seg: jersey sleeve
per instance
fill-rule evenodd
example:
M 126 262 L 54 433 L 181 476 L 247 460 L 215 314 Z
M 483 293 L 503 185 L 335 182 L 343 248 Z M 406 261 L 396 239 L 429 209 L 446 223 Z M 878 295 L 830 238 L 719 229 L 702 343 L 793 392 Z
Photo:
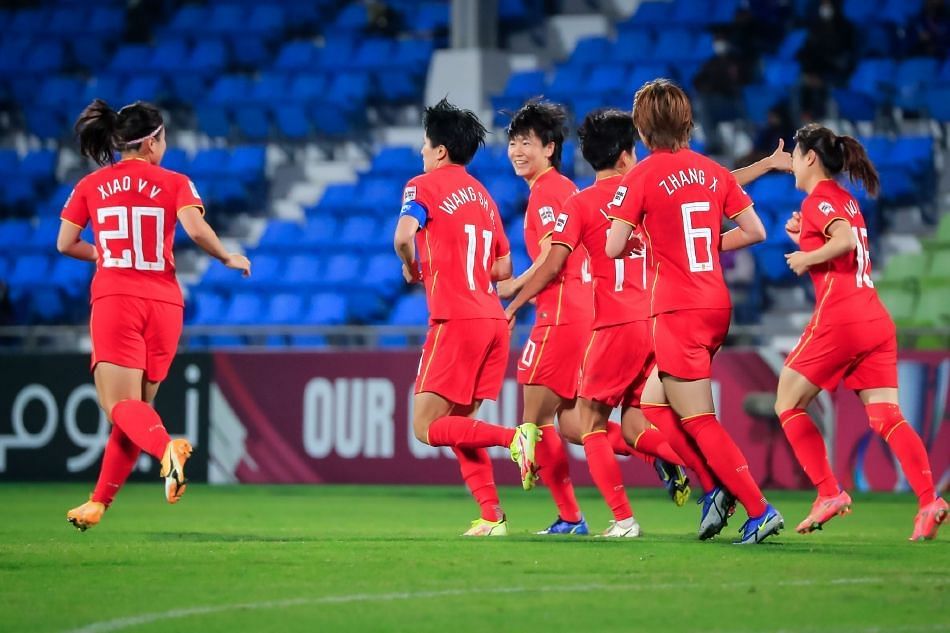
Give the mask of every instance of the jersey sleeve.
M 754 204 L 750 197 L 738 183 L 732 173 L 724 169 L 723 174 L 725 189 L 723 203 L 723 215 L 729 219 L 733 219 Z
M 426 226 L 429 219 L 429 215 L 431 206 L 430 196 L 423 180 L 417 176 L 409 181 L 404 188 L 403 193 L 402 205 L 399 213 L 399 217 L 408 216 L 415 218 L 419 223 L 420 229 Z
M 634 227 L 639 226 L 642 221 L 645 209 L 644 189 L 639 181 L 637 167 L 625 175 L 612 200 L 608 205 L 608 217 L 612 220 L 620 220 Z
M 804 224 L 814 232 L 829 238 L 828 230 L 833 222 L 841 219 L 851 225 L 851 217 L 845 209 L 825 198 L 810 196 L 803 201 L 801 211 Z
M 497 221 L 495 225 L 494 256 L 495 260 L 510 256 L 511 252 L 510 242 L 506 234 L 503 223 Z
M 557 206 L 554 201 L 545 196 L 532 196 L 529 200 L 529 204 L 526 213 L 526 234 L 532 231 L 536 238 L 538 244 L 552 234 L 555 228 L 555 222 L 558 211 Z
M 192 181 L 184 175 L 180 175 L 178 179 L 178 189 L 176 197 L 176 215 L 184 209 L 188 207 L 196 207 L 204 215 L 204 206 L 196 187 Z
M 582 235 L 582 223 L 583 219 L 579 208 L 575 201 L 575 197 L 571 197 L 565 204 L 562 210 L 558 215 L 555 221 L 554 231 L 552 235 L 552 244 L 559 244 L 568 247 L 572 252 L 581 241 Z
M 83 191 L 82 180 L 74 188 L 66 202 L 61 213 L 61 219 L 70 223 L 80 228 L 85 228 L 89 222 L 90 214 L 87 202 L 86 197 Z

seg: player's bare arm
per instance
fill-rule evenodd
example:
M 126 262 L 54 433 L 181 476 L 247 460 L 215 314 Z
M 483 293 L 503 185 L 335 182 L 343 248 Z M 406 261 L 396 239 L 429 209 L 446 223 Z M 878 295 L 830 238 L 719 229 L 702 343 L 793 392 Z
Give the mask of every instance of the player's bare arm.
M 857 245 L 856 237 L 849 224 L 843 218 L 834 219 L 826 231 L 828 239 L 822 247 L 808 252 L 796 251 L 785 256 L 790 269 L 799 276 L 805 273 L 810 267 L 824 263 L 854 250 Z
M 535 274 L 545 260 L 551 248 L 551 239 L 550 235 L 541 239 L 539 243 L 540 251 L 538 258 L 522 274 L 515 278 L 499 283 L 497 287 L 497 291 L 500 298 L 505 299 L 510 298 L 516 295 Z
M 764 225 L 751 205 L 732 218 L 738 226 L 728 231 L 722 235 L 720 248 L 722 252 L 743 248 L 764 241 L 766 237 L 766 231 Z
M 231 253 L 223 245 L 215 232 L 203 217 L 201 209 L 195 206 L 188 206 L 180 210 L 178 217 L 185 231 L 194 242 L 198 246 L 208 254 L 222 262 L 226 267 L 241 271 L 244 277 L 250 276 L 251 263 L 247 257 L 239 253 Z
M 614 219 L 608 232 L 605 250 L 606 255 L 613 259 L 622 259 L 632 250 L 631 246 L 638 246 L 639 242 L 633 235 L 633 226 L 625 221 Z M 631 244 L 635 239 L 638 244 Z
M 531 300 L 554 280 L 561 271 L 571 253 L 571 249 L 562 244 L 551 245 L 550 238 L 547 238 L 547 254 L 543 259 L 539 257 L 540 264 L 537 269 L 523 286 L 518 294 L 506 310 L 506 314 L 510 322 L 518 310 Z
M 92 244 L 84 240 L 80 237 L 82 229 L 78 226 L 68 221 L 61 221 L 59 233 L 57 237 L 57 250 L 62 254 L 84 261 L 96 262 L 98 258 L 98 253 L 96 247 Z
M 498 282 L 510 279 L 513 273 L 513 267 L 510 254 L 508 254 L 495 260 L 492 266 L 491 273 L 491 280 Z
M 779 139 L 777 147 L 770 156 L 764 158 L 746 167 L 735 170 L 732 173 L 739 185 L 744 186 L 750 183 L 768 172 L 773 171 L 791 172 L 792 166 L 792 157 L 790 153 L 784 150 L 784 139 Z
M 416 218 L 409 216 L 401 216 L 398 222 L 394 236 L 394 248 L 402 263 L 403 276 L 407 283 L 413 283 L 421 281 L 421 270 L 415 259 L 415 235 L 419 228 L 419 222 Z

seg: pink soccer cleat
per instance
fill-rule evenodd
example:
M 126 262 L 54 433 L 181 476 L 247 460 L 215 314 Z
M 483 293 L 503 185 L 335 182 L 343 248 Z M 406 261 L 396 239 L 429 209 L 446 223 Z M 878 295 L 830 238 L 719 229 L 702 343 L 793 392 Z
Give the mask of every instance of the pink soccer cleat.
M 914 529 L 912 535 L 909 540 L 914 541 L 931 540 L 935 538 L 940 525 L 947 519 L 950 508 L 945 500 L 939 497 L 934 500 L 934 501 L 920 509 L 915 518 Z
M 824 497 L 818 496 L 806 518 L 797 526 L 796 531 L 803 534 L 822 529 L 822 525 L 836 516 L 850 514 L 852 501 L 846 491 L 840 491 L 837 495 Z

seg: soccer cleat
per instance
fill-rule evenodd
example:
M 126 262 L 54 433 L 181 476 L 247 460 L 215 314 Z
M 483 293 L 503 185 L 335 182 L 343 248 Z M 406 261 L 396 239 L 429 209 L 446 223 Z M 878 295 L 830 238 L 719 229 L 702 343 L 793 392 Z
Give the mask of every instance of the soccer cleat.
M 726 525 L 731 514 L 730 510 L 734 508 L 735 500 L 726 490 L 720 487 L 716 487 L 710 492 L 704 495 L 696 503 L 702 505 L 702 510 L 700 526 L 698 532 L 699 540 L 706 540 L 719 534 Z
M 654 461 L 654 467 L 660 480 L 666 489 L 671 499 L 677 507 L 681 507 L 688 501 L 691 491 L 688 478 L 683 467 L 666 461 L 658 457 Z
M 177 503 L 185 492 L 187 481 L 183 467 L 192 454 L 192 447 L 186 439 L 175 439 L 170 441 L 166 447 L 165 452 L 161 460 L 160 476 L 165 478 L 165 492 L 166 500 L 171 504 Z
M 914 541 L 931 540 L 935 538 L 940 525 L 947 520 L 950 510 L 946 501 L 939 497 L 932 502 L 919 510 L 915 518 L 914 529 L 912 535 L 909 540 Z
M 803 534 L 822 529 L 822 526 L 836 516 L 843 516 L 850 513 L 852 501 L 847 492 L 841 490 L 837 495 L 824 497 L 818 496 L 806 518 L 797 526 L 796 531 Z
M 507 536 L 508 532 L 507 527 L 507 520 L 504 516 L 501 520 L 493 522 L 480 518 L 472 521 L 471 528 L 464 533 L 463 536 Z
M 597 537 L 610 538 L 635 538 L 640 536 L 641 531 L 640 526 L 633 517 L 623 521 L 611 520 L 607 529 Z
M 535 460 L 535 451 L 536 443 L 541 440 L 541 430 L 533 423 L 524 423 L 515 428 L 515 435 L 510 445 L 511 459 L 519 464 L 523 489 L 527 491 L 533 489 L 538 478 L 537 473 L 537 466 Z
M 535 533 L 539 535 L 565 534 L 570 535 L 588 535 L 589 531 L 587 523 L 583 516 L 576 522 L 570 522 L 563 520 L 559 515 L 555 522 L 545 529 Z
M 103 503 L 94 501 L 90 500 L 79 506 L 68 511 L 67 516 L 67 521 L 80 531 L 84 531 L 98 524 L 106 510 L 106 506 Z
M 778 534 L 784 527 L 784 520 L 780 513 L 770 504 L 768 504 L 765 511 L 761 516 L 754 518 L 749 518 L 739 530 L 740 536 L 740 540 L 733 543 L 743 545 L 760 543 L 770 536 Z

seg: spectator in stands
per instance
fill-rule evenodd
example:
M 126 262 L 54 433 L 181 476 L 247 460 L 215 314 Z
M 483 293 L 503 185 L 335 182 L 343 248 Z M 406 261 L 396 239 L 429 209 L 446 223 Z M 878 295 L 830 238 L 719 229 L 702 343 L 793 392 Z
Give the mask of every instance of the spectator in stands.
M 945 58 L 950 52 L 950 11 L 947 6 L 946 0 L 927 0 L 921 13 L 909 27 L 913 54 L 930 57 Z
M 801 104 L 803 120 L 811 120 L 825 117 L 829 86 L 843 83 L 850 74 L 854 66 L 855 60 L 854 31 L 853 27 L 843 14 L 838 3 L 833 0 L 821 0 L 817 8 L 817 19 L 810 19 L 807 38 L 798 55 L 802 71 Z
M 769 109 L 765 125 L 757 131 L 753 143 L 753 147 L 749 153 L 737 160 L 737 167 L 747 166 L 770 155 L 774 152 L 776 139 L 782 139 L 787 147 L 791 147 L 795 129 L 790 120 L 787 105 L 779 104 Z
M 734 120 L 741 115 L 741 87 L 747 82 L 749 74 L 748 64 L 734 54 L 728 39 L 721 33 L 717 33 L 713 42 L 714 56 L 705 62 L 694 78 L 694 87 L 698 93 L 699 119 L 704 131 L 707 152 L 711 154 L 723 154 L 723 145 L 718 130 L 718 124 L 723 121 Z
M 400 14 L 386 2 L 373 0 L 367 3 L 368 30 L 381 35 L 394 36 L 398 34 L 402 29 L 401 18 Z

